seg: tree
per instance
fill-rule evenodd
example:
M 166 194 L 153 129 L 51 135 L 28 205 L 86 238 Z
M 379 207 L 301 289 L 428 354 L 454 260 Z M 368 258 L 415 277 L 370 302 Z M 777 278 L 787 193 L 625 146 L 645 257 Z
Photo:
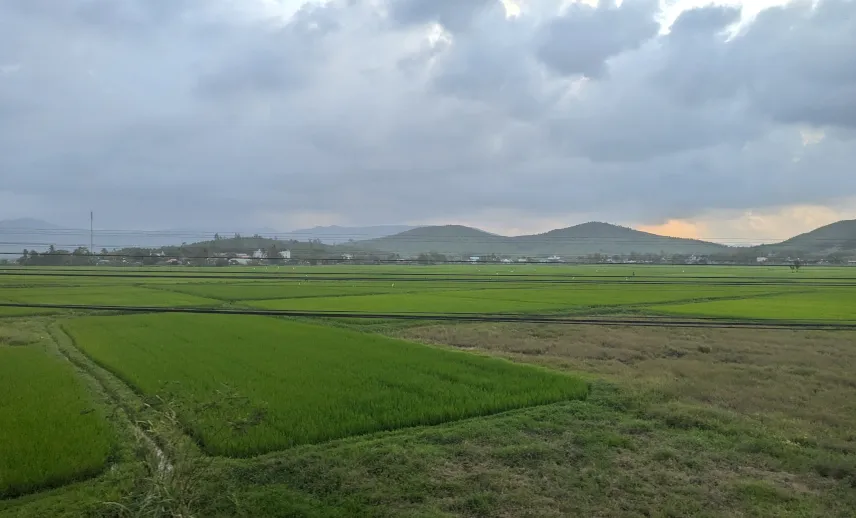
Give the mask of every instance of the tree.
M 798 272 L 802 264 L 799 258 L 793 261 L 793 262 L 790 266 L 791 271 L 794 272 Z
M 71 264 L 76 266 L 90 264 L 89 252 L 88 248 L 84 247 L 77 247 L 72 253 Z
M 282 264 L 282 258 L 279 250 L 275 242 L 270 245 L 270 246 L 266 252 L 267 257 L 269 264 Z
M 845 263 L 846 258 L 844 254 L 840 252 L 836 252 L 827 256 L 826 260 L 831 264 L 841 264 Z

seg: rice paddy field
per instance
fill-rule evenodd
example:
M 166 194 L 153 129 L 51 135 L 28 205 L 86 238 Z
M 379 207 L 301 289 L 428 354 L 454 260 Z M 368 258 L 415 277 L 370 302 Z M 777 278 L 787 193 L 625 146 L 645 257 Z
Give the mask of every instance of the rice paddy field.
M 185 425 L 209 453 L 216 455 L 247 456 L 287 448 L 295 445 L 418 425 L 428 425 L 522 407 L 586 397 L 586 384 L 577 378 L 508 362 L 340 329 L 253 316 L 238 316 L 230 320 L 217 315 L 187 315 L 175 314 L 82 318 L 66 323 L 67 329 L 83 351 L 144 394 L 174 400 Z
M 2 385 L 0 392 L 0 497 L 15 496 L 43 487 L 55 486 L 97 474 L 104 469 L 113 446 L 114 437 L 103 415 L 95 410 L 91 399 L 67 362 L 28 344 L 14 344 L 16 338 L 0 335 L 0 378 Z
M 795 273 L 784 267 L 500 265 L 416 266 L 229 267 L 225 268 L 0 268 L 0 516 L 626 516 L 665 515 L 853 516 L 856 512 L 856 384 L 856 268 L 806 267 Z M 725 329 L 736 324 L 778 326 L 781 330 Z M 623 317 L 656 326 L 615 325 Z M 533 323 L 548 317 L 570 321 Z

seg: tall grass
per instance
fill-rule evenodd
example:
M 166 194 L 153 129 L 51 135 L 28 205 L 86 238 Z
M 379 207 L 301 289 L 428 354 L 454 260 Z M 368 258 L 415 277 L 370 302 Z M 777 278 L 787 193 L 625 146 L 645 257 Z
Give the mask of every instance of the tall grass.
M 114 438 L 108 424 L 100 413 L 96 412 L 84 389 L 68 365 L 33 346 L 0 346 L 0 497 L 13 496 L 91 476 L 104 468 L 114 443 Z
M 297 445 L 410 426 L 433 424 L 527 406 L 586 396 L 587 385 L 574 377 L 461 352 L 444 350 L 403 341 L 351 331 L 261 317 L 171 314 L 112 317 L 92 317 L 69 321 L 65 325 L 81 349 L 143 393 L 175 403 L 183 424 L 211 455 L 248 456 Z

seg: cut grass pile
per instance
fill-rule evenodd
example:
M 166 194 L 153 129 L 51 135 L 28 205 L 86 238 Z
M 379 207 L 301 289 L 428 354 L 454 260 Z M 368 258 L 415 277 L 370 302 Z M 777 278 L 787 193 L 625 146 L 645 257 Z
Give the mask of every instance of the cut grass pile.
M 262 317 L 172 314 L 81 318 L 64 323 L 74 340 L 91 357 L 147 396 L 159 396 L 173 406 L 185 426 L 210 455 L 249 456 L 296 445 L 418 425 L 429 425 L 532 405 L 586 397 L 588 386 L 574 377 L 485 357 L 350 331 Z
M 0 344 L 0 471 L 0 497 L 14 496 L 92 476 L 104 468 L 114 443 L 114 437 L 105 419 L 95 410 L 85 391 L 69 366 L 34 346 L 23 345 L 13 346 Z
M 675 304 L 656 306 L 650 309 L 660 313 L 691 316 L 770 320 L 837 321 L 856 322 L 856 288 L 826 288 L 821 290 L 806 293 L 790 294 L 752 299 L 741 299 L 684 304 Z

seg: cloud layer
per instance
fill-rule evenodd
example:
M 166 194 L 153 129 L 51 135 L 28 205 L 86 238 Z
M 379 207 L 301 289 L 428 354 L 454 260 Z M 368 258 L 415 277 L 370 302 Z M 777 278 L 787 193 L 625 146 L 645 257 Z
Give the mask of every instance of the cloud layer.
M 722 211 L 763 210 L 787 205 L 832 206 L 856 193 L 856 3 L 852 0 L 794 1 L 747 19 L 739 4 L 684 8 L 669 27 L 661 4 L 653 0 L 602 1 L 597 5 L 549 0 L 518 1 L 520 16 L 509 17 L 498 0 L 334 0 L 323 4 L 264 0 L 5 0 L 0 9 L 0 218 L 26 216 L 81 222 L 91 207 L 114 228 L 297 226 L 313 222 L 355 224 L 444 221 L 478 224 L 496 229 L 526 227 L 525 221 L 580 222 L 581 217 L 652 225 Z

